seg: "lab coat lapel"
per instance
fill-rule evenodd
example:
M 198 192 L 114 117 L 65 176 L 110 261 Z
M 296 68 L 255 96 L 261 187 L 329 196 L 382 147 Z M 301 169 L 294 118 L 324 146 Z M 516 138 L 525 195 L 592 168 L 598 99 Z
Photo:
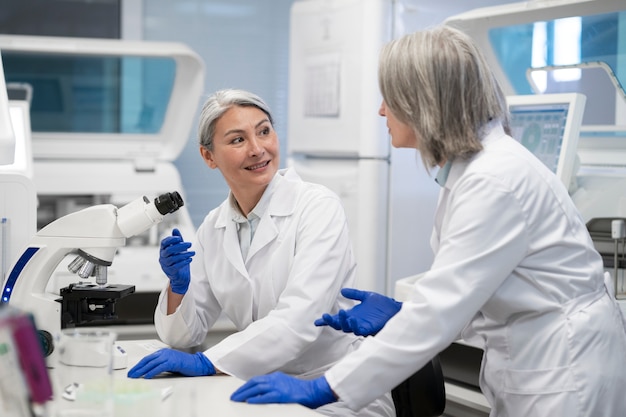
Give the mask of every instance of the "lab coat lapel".
M 272 242 L 278 235 L 278 229 L 275 224 L 273 218 L 267 211 L 259 223 L 258 228 L 252 241 L 249 251 L 248 255 L 248 259 L 250 259 L 261 249 L 265 246 Z
M 252 242 L 248 255 L 249 261 L 256 253 L 276 239 L 279 233 L 279 229 L 276 222 L 276 218 L 290 215 L 294 212 L 297 199 L 299 195 L 299 190 L 303 183 L 295 173 L 288 171 L 281 171 L 282 178 L 278 178 L 274 191 L 267 209 L 263 214 Z
M 435 218 L 434 225 L 431 235 L 430 244 L 432 251 L 436 254 L 439 249 L 440 238 L 441 228 L 443 220 L 443 216 L 445 212 L 445 208 L 447 204 L 447 199 L 449 190 L 442 188 L 439 195 L 438 200 L 437 209 L 435 214 Z
M 432 233 L 430 242 L 431 248 L 435 254 L 439 251 L 441 236 L 441 231 L 444 225 L 444 219 L 447 211 L 447 207 L 450 196 L 451 190 L 465 170 L 467 166 L 467 161 L 462 160 L 458 161 L 453 161 L 446 180 L 445 184 L 443 185 L 439 195 L 437 207 L 435 215 L 433 231 Z
M 216 229 L 223 228 L 223 246 L 224 252 L 229 263 L 241 274 L 246 277 L 248 277 L 248 273 L 245 267 L 240 248 L 236 224 L 233 220 L 233 215 L 232 210 L 227 202 L 223 210 L 221 211 L 220 216 L 215 225 Z
M 470 163 L 477 156 L 474 156 L 469 159 L 455 159 L 452 163 L 446 181 L 441 190 L 435 215 L 435 220 L 430 242 L 432 250 L 435 254 L 439 251 L 441 230 L 444 226 L 446 213 L 450 195 L 457 182 L 464 174 Z M 484 136 L 482 140 L 483 146 L 487 146 L 492 142 L 506 135 L 500 122 L 496 120 L 487 124 L 484 128 Z

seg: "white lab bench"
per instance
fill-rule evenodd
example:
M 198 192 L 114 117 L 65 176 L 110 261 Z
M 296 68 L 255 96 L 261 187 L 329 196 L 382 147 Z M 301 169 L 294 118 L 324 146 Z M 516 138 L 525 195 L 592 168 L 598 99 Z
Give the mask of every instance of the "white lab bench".
M 145 391 L 146 387 L 157 394 L 153 396 L 151 401 L 134 407 L 120 406 L 116 400 L 115 417 L 134 417 L 138 415 L 146 415 L 150 417 L 168 417 L 175 415 L 190 417 L 198 417 L 206 415 L 237 417 L 247 417 L 251 416 L 260 417 L 311 417 L 321 415 L 314 411 L 298 404 L 279 404 L 253 405 L 231 401 L 229 396 L 245 382 L 232 376 L 225 375 L 201 377 L 187 377 L 170 374 L 156 377 L 152 379 L 131 379 L 127 377 L 127 372 L 143 357 L 163 347 L 168 346 L 155 339 L 145 340 L 122 340 L 115 343 L 127 353 L 127 368 L 113 371 L 115 392 L 119 396 L 120 389 L 126 392 Z M 62 398 L 53 401 L 64 401 Z M 50 369 L 51 375 L 55 369 Z

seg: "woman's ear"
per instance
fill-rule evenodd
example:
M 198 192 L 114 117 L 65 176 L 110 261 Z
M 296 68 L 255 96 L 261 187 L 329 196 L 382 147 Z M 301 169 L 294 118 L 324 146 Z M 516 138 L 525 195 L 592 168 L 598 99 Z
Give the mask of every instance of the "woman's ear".
M 200 146 L 199 148 L 202 158 L 205 162 L 206 165 L 212 169 L 218 168 L 217 167 L 217 165 L 214 160 L 212 152 L 203 146 Z

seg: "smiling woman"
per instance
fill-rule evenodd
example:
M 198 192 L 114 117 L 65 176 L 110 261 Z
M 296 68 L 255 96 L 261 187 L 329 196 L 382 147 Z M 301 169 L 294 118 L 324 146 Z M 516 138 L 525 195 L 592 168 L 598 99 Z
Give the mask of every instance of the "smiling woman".
M 260 199 L 265 189 L 271 181 L 279 168 L 279 141 L 268 114 L 259 108 L 251 105 L 234 105 L 226 110 L 215 123 L 213 138 L 208 141 L 207 145 L 201 144 L 200 152 L 206 164 L 212 169 L 219 169 L 226 181 L 243 215 L 248 215 Z M 217 101 L 229 101 L 229 95 L 237 94 L 231 91 L 223 91 L 216 94 Z M 206 106 L 201 116 L 202 121 L 211 118 L 211 106 Z
M 123 14 L 123 30 L 130 28 L 141 33 L 144 39 L 178 41 L 185 43 L 200 55 L 206 64 L 203 97 L 214 91 L 234 86 L 252 91 L 261 96 L 270 107 L 277 122 L 273 126 L 281 140 L 279 146 L 284 157 L 281 161 L 281 167 L 285 167 L 287 147 L 287 113 L 290 9 L 295 0 L 276 0 L 268 1 L 248 0 L 194 0 L 186 1 L 154 0 L 139 2 L 129 0 L 124 3 L 142 3 L 138 18 Z M 219 170 L 207 169 L 200 161 L 195 141 L 191 137 L 175 164 L 180 173 L 189 203 L 189 212 L 195 226 L 198 227 L 209 209 L 220 204 L 230 190 Z
M 362 337 L 314 326 L 314 320 L 325 311 L 336 312 L 352 304 L 338 294 L 341 287 L 354 285 L 356 269 L 345 213 L 338 196 L 323 186 L 302 181 L 294 169 L 279 169 L 279 142 L 268 106 L 256 95 L 246 91 L 229 89 L 216 92 L 207 99 L 202 110 L 198 129 L 200 153 L 208 168 L 219 170 L 230 188 L 229 196 L 206 216 L 191 244 L 176 230 L 162 241 L 160 263 L 170 283 L 161 293 L 155 314 L 156 331 L 165 343 L 179 349 L 200 345 L 222 312 L 231 319 L 238 331 L 205 351 L 194 354 L 184 353 L 174 349 L 164 349 L 146 357 L 130 370 L 129 376 L 151 378 L 163 372 L 175 372 L 189 376 L 225 373 L 244 379 L 277 371 L 309 378 L 321 375 L 329 367 L 361 344 Z M 337 416 L 395 416 L 391 394 L 387 392 L 369 404 L 357 414 L 340 401 L 317 408 L 321 414 Z

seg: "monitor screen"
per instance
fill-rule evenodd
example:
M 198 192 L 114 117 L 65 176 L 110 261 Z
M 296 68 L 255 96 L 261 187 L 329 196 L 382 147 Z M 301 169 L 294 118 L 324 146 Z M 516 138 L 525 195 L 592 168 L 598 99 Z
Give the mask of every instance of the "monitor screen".
M 513 137 L 519 141 L 528 149 L 562 180 L 566 187 L 571 188 L 575 165 L 576 151 L 584 104 L 585 96 L 578 94 L 553 94 L 545 95 L 511 96 L 507 98 L 510 114 L 510 122 Z
M 513 135 L 519 141 L 556 174 L 563 138 L 563 133 L 569 109 L 568 103 L 554 103 L 552 104 L 518 105 L 510 107 L 511 119 L 511 127 Z
M 10 51 L 3 51 L 7 84 L 26 84 L 32 89 L 31 120 L 33 132 L 151 134 L 158 133 L 163 125 L 175 80 L 176 62 L 172 57 L 110 56 L 93 56 L 53 53 L 29 53 Z

